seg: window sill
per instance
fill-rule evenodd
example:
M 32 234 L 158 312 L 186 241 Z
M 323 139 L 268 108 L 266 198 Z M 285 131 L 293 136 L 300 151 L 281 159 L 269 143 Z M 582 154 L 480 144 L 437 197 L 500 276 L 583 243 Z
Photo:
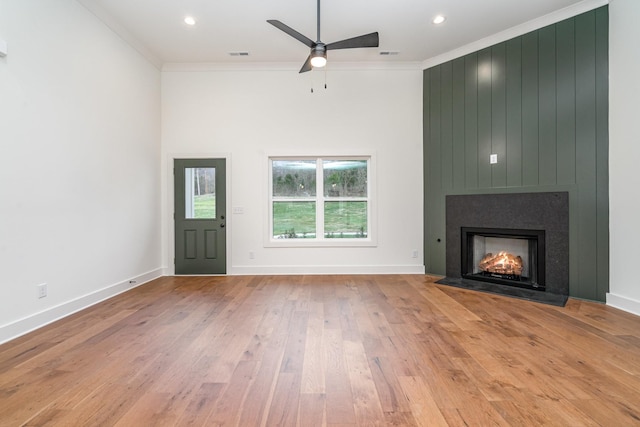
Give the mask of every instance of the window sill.
M 327 239 L 323 240 L 309 239 L 269 239 L 264 243 L 264 247 L 270 247 L 274 248 L 278 247 L 285 248 L 303 248 L 307 247 L 314 248 L 337 248 L 360 247 L 377 247 L 377 242 L 372 239 L 343 239 L 337 238 L 335 239 Z

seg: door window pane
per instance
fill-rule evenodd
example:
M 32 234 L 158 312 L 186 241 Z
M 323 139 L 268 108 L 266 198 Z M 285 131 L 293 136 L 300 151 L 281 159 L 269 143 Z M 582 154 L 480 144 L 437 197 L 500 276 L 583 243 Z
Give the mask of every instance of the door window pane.
M 284 202 L 273 202 L 273 237 L 278 239 L 289 238 L 316 238 L 316 203 L 312 201 L 292 202 Z
M 290 198 L 316 197 L 316 160 L 273 160 L 272 165 L 273 197 Z
M 324 228 L 325 238 L 367 238 L 368 231 L 367 216 L 367 202 L 363 201 L 333 201 L 324 203 Z
M 215 190 L 215 167 L 209 168 L 185 168 L 185 218 L 190 219 L 216 219 Z
M 367 160 L 323 160 L 324 197 L 367 197 Z

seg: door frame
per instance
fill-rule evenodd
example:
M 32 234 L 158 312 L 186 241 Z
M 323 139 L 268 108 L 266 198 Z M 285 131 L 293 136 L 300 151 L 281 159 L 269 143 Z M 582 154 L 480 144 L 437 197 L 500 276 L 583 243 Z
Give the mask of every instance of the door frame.
M 231 206 L 231 185 L 230 181 L 231 171 L 231 157 L 230 153 L 168 153 L 166 158 L 164 171 L 167 175 L 165 180 L 166 185 L 163 193 L 165 200 L 163 204 L 164 208 L 163 222 L 165 249 L 163 257 L 166 266 L 164 269 L 167 276 L 175 276 L 175 242 L 174 199 L 175 179 L 173 171 L 175 159 L 216 159 L 225 160 L 225 182 L 226 204 L 227 208 L 225 224 L 226 228 L 226 240 L 225 244 L 226 254 L 226 275 L 230 275 L 231 259 L 231 238 L 233 231 L 233 222 L 230 214 Z

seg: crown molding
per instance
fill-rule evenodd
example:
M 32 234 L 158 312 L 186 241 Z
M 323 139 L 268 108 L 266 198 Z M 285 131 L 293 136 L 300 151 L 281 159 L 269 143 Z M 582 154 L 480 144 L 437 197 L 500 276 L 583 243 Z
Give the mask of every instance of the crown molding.
M 292 71 L 297 72 L 300 68 L 300 63 L 276 63 L 260 62 L 234 63 L 230 62 L 226 63 L 214 62 L 216 63 L 165 63 L 161 69 L 164 72 L 197 72 L 220 71 Z M 325 69 L 327 72 L 338 71 L 345 71 L 392 70 L 422 70 L 422 62 L 330 62 Z

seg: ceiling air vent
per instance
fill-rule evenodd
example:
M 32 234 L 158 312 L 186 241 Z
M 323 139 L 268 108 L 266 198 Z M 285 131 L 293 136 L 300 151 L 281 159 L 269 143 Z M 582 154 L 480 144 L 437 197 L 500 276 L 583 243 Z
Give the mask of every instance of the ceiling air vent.
M 229 52 L 229 55 L 232 56 L 249 56 L 249 52 L 241 51 L 237 52 Z

